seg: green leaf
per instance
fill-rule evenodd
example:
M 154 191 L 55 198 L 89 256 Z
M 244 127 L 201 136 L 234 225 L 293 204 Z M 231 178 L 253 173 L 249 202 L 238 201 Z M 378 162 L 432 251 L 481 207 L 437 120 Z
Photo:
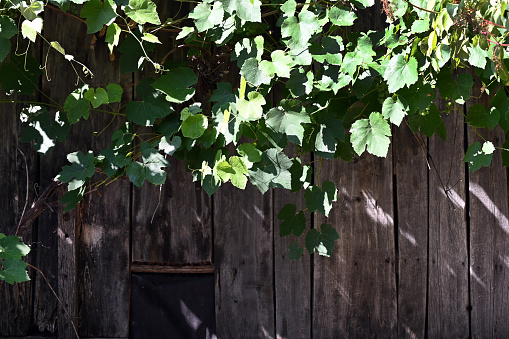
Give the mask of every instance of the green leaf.
M 160 141 L 158 145 L 158 149 L 162 151 L 166 154 L 171 156 L 178 149 L 179 149 L 182 143 L 182 139 L 178 136 L 174 136 L 171 141 L 165 136 L 163 136 Z
M 276 131 L 276 132 L 286 134 L 288 140 L 301 146 L 304 134 L 304 128 L 301 124 L 311 123 L 310 117 L 306 112 L 300 101 L 294 100 L 282 100 L 280 104 L 281 106 L 277 108 L 273 108 L 266 114 L 266 125 Z
M 420 132 L 429 137 L 436 133 L 440 137 L 445 140 L 447 136 L 447 130 L 440 114 L 439 110 L 435 104 L 432 104 L 429 109 L 421 112 L 417 114 L 413 114 L 409 116 L 408 121 L 411 129 L 415 133 L 420 130 Z
M 468 163 L 469 170 L 472 173 L 484 166 L 485 167 L 490 167 L 493 155 L 494 148 L 492 142 L 486 142 L 485 144 L 486 146 L 481 146 L 481 142 L 476 142 L 469 146 L 465 155 L 463 161 Z
M 70 94 L 66 99 L 64 104 L 64 108 L 67 112 L 67 118 L 69 123 L 73 124 L 78 122 L 81 118 L 88 119 L 90 112 L 90 101 L 85 98 L 84 94 L 88 89 L 88 85 L 84 85 L 83 87 L 77 89 Z
M 37 33 L 41 33 L 42 31 L 43 23 L 43 19 L 39 17 L 37 17 L 31 21 L 29 20 L 24 20 L 22 24 L 21 30 L 23 38 L 27 38 L 31 41 L 35 43 L 37 35 Z
M 440 94 L 443 98 L 447 98 L 460 104 L 464 104 L 466 99 L 468 99 L 470 95 L 470 91 L 473 86 L 474 82 L 472 76 L 468 74 L 464 73 L 458 75 L 456 80 L 454 80 L 450 71 L 446 69 L 441 71 L 438 77 L 437 82 Z
M 64 142 L 70 127 L 66 116 L 57 110 L 53 117 L 47 112 L 46 108 L 38 106 L 30 106 L 22 111 L 21 117 L 28 119 L 29 124 L 23 131 L 23 133 L 20 139 L 21 142 L 34 142 L 34 150 L 43 155 L 50 151 L 55 145 L 57 140 Z
M 254 163 L 261 161 L 261 156 L 262 152 L 256 148 L 254 144 L 248 143 L 238 145 L 237 152 L 242 158 L 245 164 L 248 169 L 252 167 Z
M 241 69 L 241 75 L 243 75 L 246 80 L 254 86 L 257 87 L 263 84 L 270 84 L 271 78 L 264 73 L 259 67 L 258 59 L 254 58 L 248 58 L 244 63 Z
M 129 5 L 125 7 L 125 14 L 133 20 L 138 23 L 142 25 L 146 23 L 151 23 L 155 25 L 161 24 L 157 11 L 156 5 L 153 1 L 149 0 L 130 0 Z
M 155 45 L 146 41 L 142 41 L 143 50 L 138 41 L 132 35 L 128 35 L 126 39 L 122 43 L 119 48 L 119 50 L 122 54 L 119 60 L 122 73 L 131 72 L 136 72 L 143 69 L 145 62 L 145 56 L 144 51 L 149 52 L 153 50 Z M 135 31 L 135 34 L 140 35 L 136 33 L 138 31 Z
M 123 89 L 120 85 L 112 83 L 106 86 L 107 93 L 108 97 L 108 102 L 110 103 L 121 102 L 122 95 L 123 93 Z
M 384 79 L 386 80 L 389 87 L 389 92 L 392 93 L 396 92 L 398 89 L 402 88 L 406 85 L 408 87 L 416 82 L 418 78 L 417 67 L 418 66 L 417 61 L 414 57 L 410 57 L 407 62 L 404 54 L 397 54 L 392 57 L 388 64 L 384 74 Z
M 276 74 L 281 77 L 288 78 L 290 77 L 290 72 L 295 64 L 292 57 L 288 56 L 284 51 L 276 50 L 271 53 L 272 62 L 265 60 L 261 61 L 259 65 L 260 70 L 266 75 L 271 78 Z
M 282 24 L 281 29 L 282 38 L 288 38 L 287 44 L 290 48 L 301 47 L 306 47 L 313 34 L 317 33 L 321 28 L 320 22 L 316 14 L 307 10 L 303 10 L 299 13 L 298 17 L 292 16 L 285 19 Z
M 493 110 L 494 107 L 500 113 L 500 118 L 498 123 L 505 132 L 509 132 L 509 99 L 506 93 L 505 88 L 501 87 L 498 91 L 493 97 L 490 101 L 490 106 Z
M 1 64 L 0 73 L 0 83 L 2 84 L 3 90 L 7 93 L 14 91 L 22 94 L 31 95 L 37 87 L 38 81 L 38 76 L 43 73 L 36 59 L 30 56 L 24 55 L 19 56 L 11 55 L 10 59 L 13 63 L 5 62 Z
M 237 15 L 240 19 L 252 22 L 261 22 L 261 0 L 219 0 L 223 5 L 224 10 L 232 15 L 235 10 Z
M 486 63 L 487 52 L 482 49 L 479 45 L 479 44 L 474 47 L 470 47 L 468 48 L 469 52 L 469 57 L 468 62 L 473 66 L 483 69 L 486 67 Z
M 195 20 L 195 24 L 198 32 L 202 32 L 212 28 L 217 25 L 221 24 L 223 21 L 224 11 L 221 2 L 216 1 L 212 5 L 208 3 L 204 2 L 198 4 L 189 15 L 189 17 Z
M 254 165 L 249 171 L 250 180 L 252 184 L 258 188 L 263 194 L 271 187 L 280 187 L 290 189 L 291 187 L 291 174 L 289 170 L 292 165 L 292 161 L 283 153 L 277 151 L 274 147 L 262 152 L 261 161 L 254 164 Z
M 399 96 L 394 96 L 386 99 L 382 106 L 382 113 L 383 117 L 399 127 L 403 119 L 407 115 L 408 107 L 405 101 L 402 101 Z
M 195 89 L 190 87 L 196 84 L 197 78 L 193 71 L 188 68 L 176 68 L 169 71 L 154 82 L 153 87 L 163 92 L 167 95 L 166 100 L 175 103 L 182 103 L 191 99 L 195 93 Z
M 0 280 L 5 280 L 7 283 L 12 284 L 15 282 L 20 282 L 29 281 L 30 279 L 27 273 L 26 268 L 27 264 L 23 261 L 14 259 L 6 259 L 1 262 L 2 269 L 1 267 L 0 272 Z
M 469 107 L 467 117 L 466 115 L 465 121 L 474 127 L 486 127 L 492 130 L 496 126 L 497 126 L 500 118 L 500 114 L 496 107 L 492 107 L 488 113 L 483 104 L 477 104 Z
M 316 252 L 320 255 L 330 257 L 334 248 L 334 242 L 339 239 L 339 235 L 335 229 L 329 224 L 322 224 L 319 229 L 311 229 L 306 236 L 305 243 L 306 247 L 310 254 Z
M 296 211 L 296 206 L 293 204 L 286 204 L 280 211 L 277 218 L 283 222 L 280 225 L 280 235 L 281 237 L 293 234 L 298 237 L 303 233 L 306 227 L 306 218 L 303 211 L 300 211 L 298 214 Z
M 3 237 L 0 237 L 0 259 L 15 259 L 20 260 L 22 257 L 27 255 L 30 251 L 30 247 L 21 242 L 19 237 L 15 236 L 6 236 L 0 233 Z
M 343 61 L 342 52 L 344 49 L 342 38 L 339 36 L 334 36 L 332 37 L 323 37 L 320 42 L 320 44 L 316 43 L 311 46 L 309 50 L 314 60 L 324 64 L 324 61 L 332 65 L 341 65 Z
M 126 173 L 132 183 L 133 182 L 139 189 L 144 183 L 145 179 L 155 185 L 159 185 L 164 184 L 167 174 L 162 168 L 171 165 L 156 149 L 149 147 L 146 143 L 142 145 L 142 162 L 135 161 L 127 168 Z
M 76 189 L 68 192 L 64 194 L 60 200 L 65 206 L 62 212 L 66 212 L 71 210 L 74 209 L 83 198 L 86 190 L 86 185 L 88 182 L 87 180 L 86 184 Z
M 89 100 L 94 108 L 96 108 L 102 105 L 102 104 L 106 104 L 109 103 L 109 98 L 107 93 L 105 89 L 101 88 L 97 88 L 97 90 L 90 88 L 84 93 L 84 97 Z
M 234 172 L 230 176 L 231 181 L 234 186 L 240 189 L 245 189 L 248 180 L 246 176 L 248 173 L 248 169 L 242 158 L 236 156 L 232 156 L 229 160 L 230 163 Z
M 316 210 L 321 213 L 328 217 L 329 213 L 332 208 L 332 203 L 337 201 L 337 197 L 338 191 L 335 185 L 332 181 L 326 181 L 322 183 L 322 188 L 315 185 L 311 186 L 307 188 L 304 196 L 306 201 L 306 206 L 311 213 Z
M 389 136 L 391 136 L 390 126 L 380 113 L 373 112 L 370 115 L 369 119 L 361 119 L 352 124 L 351 131 L 351 142 L 355 151 L 359 155 L 361 155 L 367 147 L 367 151 L 370 153 L 380 157 L 385 157 L 387 154 L 390 141 Z
M 262 106 L 266 103 L 265 99 L 261 93 L 257 92 L 249 92 L 247 100 L 245 99 L 240 99 L 236 104 L 238 112 L 238 117 L 245 121 L 252 121 L 257 120 L 261 118 L 263 114 L 263 110 Z
M 139 125 L 144 126 L 152 126 L 157 118 L 161 118 L 167 116 L 174 111 L 168 103 L 162 103 L 158 101 L 129 101 L 126 107 L 126 115 L 129 120 Z
M 181 129 L 183 136 L 189 138 L 196 139 L 203 135 L 208 126 L 208 122 L 207 117 L 201 114 L 197 114 L 195 115 L 191 115 L 186 118 L 182 123 Z
M 418 19 L 420 20 L 416 20 L 412 23 L 411 30 L 414 33 L 423 33 L 429 30 L 430 28 L 430 23 L 429 19 Z
M 253 58 L 260 62 L 263 54 L 264 44 L 264 40 L 263 36 L 257 36 L 252 40 L 245 38 L 235 44 L 235 53 L 232 54 L 231 60 L 233 61 L 237 60 L 238 67 L 242 68 L 246 60 Z
M 100 0 L 90 0 L 86 2 L 81 11 L 81 17 L 86 19 L 86 23 L 88 28 L 87 33 L 90 34 L 95 33 L 99 31 L 103 28 L 103 25 L 108 25 L 112 24 L 116 17 L 116 3 L 112 0 L 104 0 L 104 3 Z
M 336 151 L 337 146 L 339 141 L 344 141 L 345 137 L 345 130 L 342 121 L 338 119 L 328 119 L 320 124 L 320 128 L 316 136 L 315 143 L 315 150 L 318 155 L 331 159 L 334 155 Z
M 329 11 L 328 16 L 330 20 L 334 25 L 341 26 L 352 26 L 357 18 L 356 14 L 345 7 L 334 7 Z
M 86 180 L 90 178 L 94 175 L 95 171 L 95 163 L 96 159 L 90 150 L 86 155 L 79 151 L 77 152 L 69 153 L 67 156 L 67 160 L 72 164 L 69 166 L 63 166 L 62 169 L 55 179 L 65 183 L 69 183 L 68 190 L 71 191 L 81 187 L 85 184 Z
M 313 74 L 310 70 L 306 73 L 301 69 L 293 69 L 290 74 L 290 78 L 286 81 L 286 86 L 290 92 L 290 93 L 294 98 L 305 95 L 310 94 L 313 88 Z
M 305 250 L 305 249 L 299 246 L 297 242 L 293 241 L 294 242 L 291 242 L 288 248 L 288 252 L 287 257 L 289 260 L 300 260 Z
M 7 16 L 1 15 L 0 18 L 0 62 L 4 60 L 7 55 L 9 54 L 11 45 L 10 38 L 17 34 L 18 30 L 14 20 L 13 20 Z
M 425 84 L 416 83 L 408 88 L 403 88 L 398 91 L 398 96 L 401 95 L 405 100 L 408 104 L 409 108 L 409 113 L 420 112 L 425 111 L 432 103 L 435 98 L 435 92 L 429 83 Z

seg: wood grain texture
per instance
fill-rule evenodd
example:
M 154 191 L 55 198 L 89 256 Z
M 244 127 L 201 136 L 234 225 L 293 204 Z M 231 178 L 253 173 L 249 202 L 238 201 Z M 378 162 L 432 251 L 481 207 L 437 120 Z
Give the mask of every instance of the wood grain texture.
M 428 282 L 429 286 L 428 299 L 428 327 L 427 331 L 429 337 L 465 338 L 469 336 L 468 309 L 468 270 L 466 208 L 465 203 L 465 166 L 460 166 L 464 153 L 464 129 L 462 113 L 454 111 L 449 115 L 443 115 L 448 134 L 446 143 L 436 135 L 430 138 L 430 156 L 433 168 L 430 172 L 429 197 L 430 204 L 429 219 L 429 269 Z
M 338 200 L 327 219 L 319 215 L 317 224 L 330 223 L 337 229 L 340 237 L 331 258 L 315 256 L 314 277 L 313 338 L 338 338 L 397 337 L 397 314 L 394 233 L 392 189 L 392 178 L 391 149 L 386 159 L 377 158 L 366 153 L 349 163 L 340 160 L 330 161 L 323 161 L 319 182 L 330 180 L 334 181 L 339 191 Z
M 304 191 L 295 193 L 291 193 L 287 190 L 279 189 L 274 189 L 274 249 L 276 313 L 276 338 L 311 338 L 311 257 L 306 252 L 300 260 L 296 261 L 292 261 L 287 258 L 288 247 L 292 241 L 298 241 L 301 247 L 305 247 L 304 240 L 305 232 L 299 240 L 293 234 L 285 237 L 280 237 L 280 227 L 281 221 L 277 217 L 280 210 L 287 204 L 295 204 L 298 211 L 305 209 Z M 309 213 L 306 213 L 308 230 L 311 224 Z M 303 163 L 308 163 L 309 156 L 303 159 Z M 290 150 L 288 154 L 295 154 Z
M 427 149 L 427 138 L 419 133 L 414 135 L 404 121 L 399 128 L 393 129 L 393 157 L 396 180 L 396 192 L 397 220 L 396 231 L 398 249 L 398 337 L 417 338 L 424 338 L 426 325 L 427 271 L 428 237 L 428 180 Z
M 197 263 L 205 261 L 212 261 L 211 210 L 210 199 L 201 187 L 199 182 L 193 183 L 191 173 L 185 171 L 184 163 L 171 158 L 171 166 L 167 169 L 168 177 L 165 184 L 161 187 L 156 187 L 147 183 L 140 189 L 134 188 L 133 244 L 132 248 L 134 261 L 144 261 L 162 263 Z
M 222 186 L 214 196 L 214 262 L 216 269 L 216 325 L 218 338 L 273 338 L 275 331 L 274 316 L 273 279 L 273 226 L 272 191 L 262 195 L 256 188 L 249 184 L 245 191 L 241 191 L 228 184 Z
M 19 116 L 23 105 L 5 104 L 0 104 L 0 138 L 3 144 L 0 148 L 0 175 L 3 194 L 0 195 L 0 208 L 1 212 L 0 225 L 0 232 L 8 236 L 15 233 L 19 222 L 22 217 L 24 207 L 27 199 L 31 203 L 34 199 L 34 192 L 30 187 L 36 180 L 36 157 L 29 144 L 23 144 L 18 141 L 22 131 Z M 31 281 L 23 283 L 17 283 L 10 285 L 5 282 L 1 282 L 0 299 L 0 337 L 7 336 L 19 336 L 26 335 L 31 320 L 33 300 L 31 290 L 35 282 Z M 22 235 L 21 239 L 31 247 L 33 239 L 31 226 Z M 34 263 L 35 256 L 33 251 L 25 258 L 29 263 Z M 29 275 L 33 280 L 34 274 L 29 270 Z M 29 193 L 27 198 L 27 184 L 29 188 Z
M 509 337 L 509 309 L 506 307 L 509 303 L 509 235 L 507 181 L 507 169 L 502 167 L 502 161 L 498 149 L 493 156 L 491 168 L 483 168 L 469 175 L 470 255 L 470 291 L 472 311 L 471 316 L 471 334 L 473 338 L 500 338 Z M 477 130 L 485 139 L 491 141 L 497 147 L 502 147 L 505 137 L 502 128 L 496 128 L 492 131 L 483 128 Z M 468 128 L 468 145 L 478 142 L 484 143 L 481 137 L 476 134 L 473 129 Z M 480 99 L 470 104 L 489 104 L 489 98 L 484 94 Z M 479 87 L 474 87 L 474 93 L 479 92 Z

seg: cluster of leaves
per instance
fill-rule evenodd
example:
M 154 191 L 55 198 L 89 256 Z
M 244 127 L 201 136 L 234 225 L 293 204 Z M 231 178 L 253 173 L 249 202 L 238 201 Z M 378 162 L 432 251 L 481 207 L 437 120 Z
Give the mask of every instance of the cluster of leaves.
M 3 280 L 10 284 L 17 282 L 22 282 L 30 280 L 26 270 L 27 263 L 22 260 L 22 257 L 27 255 L 30 251 L 30 249 L 27 245 L 23 244 L 17 236 L 6 236 L 2 233 L 0 233 L 0 280 Z
M 91 186 L 90 179 L 98 171 L 108 175 L 100 184 L 126 176 L 139 188 L 147 180 L 156 186 L 165 183 L 168 157 L 174 156 L 183 161 L 208 194 L 213 194 L 221 184 L 229 183 L 243 190 L 248 181 L 265 194 L 271 187 L 305 192 L 306 209 L 298 211 L 294 204 L 286 205 L 280 212 L 281 236 L 301 236 L 307 228 L 307 214 L 317 211 L 327 217 L 339 192 L 332 181 L 314 183 L 311 163 L 303 163 L 305 153 L 328 159 L 340 158 L 347 161 L 366 152 L 385 158 L 391 141 L 391 125 L 400 126 L 405 119 L 413 132 L 445 139 L 448 133 L 441 117 L 453 110 L 462 114 L 465 102 L 472 96 L 474 78 L 479 79 L 485 92 L 493 95 L 489 107 L 473 104 L 465 115 L 465 121 L 475 129 L 501 127 L 509 133 L 509 101 L 504 86 L 509 84 L 507 65 L 507 1 L 387 0 L 383 2 L 388 21 L 384 28 L 362 32 L 353 29 L 358 16 L 374 4 L 373 0 L 297 2 L 293 0 L 200 0 L 189 12 L 162 23 L 153 0 L 49 0 L 48 6 L 56 5 L 65 12 L 72 5 L 82 5 L 79 15 L 86 21 L 88 34 L 104 32 L 110 52 L 119 51 L 121 71 L 130 73 L 152 67 L 156 74 L 136 84 L 136 100 L 114 106 L 124 99 L 122 86 L 110 84 L 104 88 L 92 88 L 84 81 L 62 103 L 31 105 L 20 116 L 29 124 L 21 139 L 32 142 L 39 153 L 45 154 L 59 141 L 65 140 L 70 125 L 89 119 L 91 110 L 123 117 L 126 123 L 113 133 L 111 146 L 97 154 L 76 152 L 67 155 L 71 165 L 63 167 L 57 179 L 68 184 L 68 193 L 62 198 L 68 210 L 74 208 Z M 91 70 L 67 53 L 57 41 L 50 42 L 42 36 L 44 3 L 36 0 L 2 0 L 0 10 L 0 61 L 5 60 L 0 70 L 0 83 L 6 93 L 32 94 L 41 72 L 36 61 L 27 56 L 8 56 L 12 37 L 19 33 L 33 43 L 38 35 L 66 60 L 83 67 L 84 75 L 91 75 Z M 162 45 L 158 35 L 170 26 L 179 30 L 175 38 L 185 46 L 189 61 L 211 59 L 207 51 L 211 46 L 231 52 L 231 66 L 240 68 L 240 79 L 214 83 L 211 96 L 197 92 L 200 74 L 191 67 L 153 59 L 151 52 Z M 339 235 L 329 223 L 307 231 L 304 248 L 296 240 L 289 246 L 289 258 L 298 259 L 305 250 L 329 256 Z M 470 146 L 464 158 L 472 171 L 490 164 L 496 147 L 487 140 Z M 291 143 L 297 147 L 299 156 L 293 158 L 285 153 Z M 446 109 L 440 110 L 435 103 L 437 94 L 447 102 Z M 14 11 L 19 12 L 21 28 L 9 14 Z M 501 149 L 504 165 L 509 165 L 509 153 Z M 151 127 L 151 133 L 138 133 L 138 126 Z M 473 72 L 456 72 L 460 68 L 468 68 Z

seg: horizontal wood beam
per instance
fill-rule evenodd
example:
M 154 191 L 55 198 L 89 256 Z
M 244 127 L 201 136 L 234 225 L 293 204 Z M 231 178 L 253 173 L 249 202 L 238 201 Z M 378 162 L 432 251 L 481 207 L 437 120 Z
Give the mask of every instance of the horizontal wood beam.
M 136 262 L 131 264 L 131 272 L 138 273 L 191 273 L 206 274 L 210 274 L 214 273 L 214 264 L 194 265 L 179 265 L 171 264 L 167 265 L 161 264 L 156 264 L 138 263 Z

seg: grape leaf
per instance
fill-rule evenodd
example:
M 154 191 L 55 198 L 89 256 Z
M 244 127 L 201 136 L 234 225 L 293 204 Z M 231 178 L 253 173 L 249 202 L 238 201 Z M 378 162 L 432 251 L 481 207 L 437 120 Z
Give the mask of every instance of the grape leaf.
M 306 94 L 310 94 L 313 88 L 313 74 L 310 70 L 306 73 L 301 69 L 293 69 L 290 73 L 290 78 L 286 81 L 286 86 L 290 92 L 293 97 L 298 97 Z
M 315 143 L 315 150 L 317 154 L 323 157 L 331 159 L 333 158 L 337 147 L 338 141 L 344 141 L 345 137 L 345 131 L 342 120 L 337 119 L 328 119 L 321 123 L 320 128 L 316 136 Z
M 182 123 L 181 128 L 183 136 L 192 139 L 196 139 L 202 136 L 208 126 L 208 122 L 207 117 L 201 114 L 197 114 L 193 115 L 189 115 Z
M 248 92 L 248 99 L 240 99 L 236 104 L 238 112 L 238 117 L 245 121 L 251 121 L 260 119 L 263 113 L 263 109 L 262 107 L 266 102 L 264 96 L 257 92 Z
M 307 10 L 303 10 L 299 13 L 298 17 L 292 16 L 285 19 L 282 24 L 281 29 L 282 38 L 289 38 L 289 41 L 285 43 L 291 48 L 300 47 L 306 47 L 313 34 L 314 34 L 320 30 L 320 21 L 315 13 Z
M 64 103 L 64 108 L 67 112 L 67 118 L 69 123 L 73 124 L 78 122 L 81 118 L 88 119 L 90 112 L 90 101 L 85 98 L 84 94 L 88 89 L 88 85 L 84 85 L 83 87 L 77 89 L 68 95 Z
M 9 39 L 17 34 L 18 30 L 14 20 L 13 20 L 7 16 L 1 15 L 0 18 L 0 62 L 4 60 L 7 55 L 8 55 L 10 50 L 11 44 Z
M 159 78 L 153 83 L 153 87 L 163 92 L 167 95 L 166 100 L 170 102 L 178 103 L 182 103 L 192 98 L 195 93 L 195 89 L 190 87 L 196 84 L 197 78 L 193 71 L 188 68 L 176 68 L 171 70 Z
M 23 110 L 22 115 L 25 114 L 29 115 L 28 119 L 29 124 L 23 131 L 20 141 L 25 142 L 29 142 L 34 141 L 34 149 L 39 153 L 44 155 L 54 147 L 57 140 L 62 142 L 66 139 L 70 126 L 65 115 L 58 111 L 57 111 L 52 118 L 45 108 L 38 106 L 33 106 Z M 24 113 L 32 111 L 32 113 Z
M 293 233 L 295 236 L 299 237 L 304 231 L 306 227 L 306 218 L 303 211 L 296 213 L 296 206 L 293 204 L 286 204 L 280 211 L 278 215 L 278 219 L 282 221 L 280 225 L 280 237 L 287 236 Z
M 305 249 L 299 246 L 297 242 L 293 241 L 294 242 L 291 242 L 288 248 L 288 252 L 287 257 L 289 260 L 300 260 L 305 250 Z
M 453 79 L 452 74 L 448 69 L 443 69 L 438 76 L 438 80 L 437 82 L 440 94 L 444 98 L 449 98 L 449 100 L 454 101 L 460 104 L 464 104 L 466 99 L 468 99 L 470 95 L 470 91 L 473 86 L 474 82 L 472 76 L 468 74 L 464 73 L 458 75 L 456 80 Z
M 97 90 L 90 88 L 84 93 L 84 97 L 89 100 L 94 108 L 96 108 L 102 105 L 102 104 L 106 104 L 109 103 L 109 99 L 108 94 L 105 89 L 101 88 L 97 88 Z
M 88 184 L 88 180 L 86 180 L 84 185 L 74 190 L 71 190 L 64 194 L 60 200 L 66 206 L 63 208 L 63 212 L 66 212 L 71 210 L 74 209 L 83 198 L 86 190 L 86 185 Z
M 241 69 L 241 73 L 248 82 L 257 87 L 263 84 L 270 84 L 271 78 L 264 73 L 259 67 L 258 59 L 254 58 L 248 58 L 244 63 Z
M 2 84 L 3 90 L 7 93 L 14 91 L 22 94 L 31 95 L 37 87 L 38 76 L 43 73 L 38 62 L 35 58 L 28 55 L 21 56 L 11 55 L 10 58 L 12 62 L 11 63 L 7 62 L 2 63 L 0 70 L 0 83 Z
M 303 123 L 311 123 L 309 116 L 306 112 L 300 101 L 294 100 L 281 100 L 281 106 L 277 108 L 273 108 L 266 114 L 266 125 L 276 131 L 276 132 L 286 134 L 289 141 L 302 146 L 302 141 L 304 134 L 304 130 Z
M 487 61 L 486 63 L 487 52 L 481 48 L 479 44 L 474 47 L 470 47 L 468 48 L 469 52 L 469 55 L 468 62 L 473 66 L 483 69 L 486 67 Z
M 155 149 L 150 147 L 146 142 L 142 146 L 142 162 L 135 161 L 127 168 L 126 173 L 132 183 L 133 182 L 139 189 L 144 183 L 145 179 L 155 185 L 160 185 L 165 182 L 167 174 L 162 168 L 170 165 L 168 161 Z
M 15 282 L 20 282 L 29 281 L 30 279 L 27 273 L 26 268 L 27 264 L 22 260 L 10 259 L 6 259 L 1 262 L 2 267 L 0 270 L 0 280 L 5 280 L 7 283 L 12 284 Z
M 129 101 L 126 107 L 126 115 L 129 120 L 139 125 L 144 126 L 152 126 L 157 118 L 161 118 L 166 116 L 170 114 L 173 110 L 169 104 L 158 101 Z
M 202 32 L 222 23 L 224 14 L 222 3 L 216 1 L 213 5 L 203 2 L 197 5 L 194 9 L 189 15 L 189 17 L 195 20 L 195 24 L 198 32 Z
M 133 20 L 138 23 L 142 25 L 146 23 L 151 23 L 157 25 L 161 24 L 157 11 L 156 4 L 151 0 L 130 0 L 129 5 L 125 7 L 125 14 Z
M 271 187 L 280 187 L 290 189 L 291 187 L 291 174 L 289 170 L 292 165 L 291 160 L 283 153 L 277 151 L 274 147 L 262 152 L 261 161 L 254 164 L 254 165 L 249 171 L 250 180 L 252 184 L 258 188 L 263 194 Z
M 357 18 L 356 14 L 345 7 L 334 7 L 329 11 L 328 16 L 330 20 L 334 25 L 341 26 L 352 26 Z
M 496 107 L 492 107 L 488 113 L 483 104 L 477 104 L 469 107 L 467 117 L 466 115 L 465 121 L 474 127 L 486 127 L 492 130 L 496 126 L 497 126 L 500 118 L 500 114 Z
M 118 49 L 122 54 L 119 60 L 122 73 L 135 72 L 139 70 L 142 70 L 145 62 L 145 56 L 144 51 L 149 52 L 153 50 L 155 45 L 146 41 L 142 41 L 142 47 L 140 44 L 132 35 L 128 35 L 126 39 L 122 43 Z M 137 31 L 135 31 L 135 35 L 139 35 Z
M 95 172 L 95 163 L 96 159 L 90 150 L 86 155 L 79 151 L 77 152 L 69 153 L 67 156 L 67 160 L 72 164 L 69 166 L 63 166 L 62 169 L 55 179 L 65 183 L 69 183 L 68 190 L 71 191 L 76 189 L 84 185 L 87 179 L 93 176 Z
M 403 119 L 406 115 L 408 110 L 408 106 L 404 100 L 398 96 L 394 96 L 386 99 L 382 106 L 382 114 L 384 118 L 390 120 L 390 122 L 398 126 L 399 127 Z
M 373 112 L 370 115 L 369 119 L 360 119 L 353 123 L 351 127 L 351 142 L 355 151 L 358 155 L 362 154 L 366 148 L 368 152 L 380 157 L 385 157 L 387 154 L 390 141 L 389 137 L 391 134 L 390 126 L 380 113 Z
M 281 77 L 288 78 L 290 77 L 290 72 L 295 64 L 292 57 L 287 55 L 284 51 L 276 50 L 271 53 L 271 57 L 272 61 L 262 60 L 259 65 L 260 70 L 266 75 L 271 78 L 276 74 Z
M 412 113 L 420 111 L 425 111 L 432 103 L 435 98 L 435 92 L 429 83 L 424 84 L 416 83 L 407 88 L 403 88 L 398 91 L 398 96 L 400 95 L 408 103 L 409 109 L 408 113 Z
M 323 37 L 320 42 L 321 43 L 316 43 L 310 46 L 309 50 L 314 60 L 315 60 L 321 63 L 325 61 L 330 64 L 335 65 L 342 65 L 342 55 L 341 53 L 344 49 L 343 42 L 341 36 L 335 36 L 333 37 Z
M 20 260 L 22 257 L 27 255 L 30 251 L 30 247 L 20 241 L 19 237 L 15 236 L 6 236 L 0 232 L 0 259 L 15 259 Z
M 464 157 L 463 161 L 468 163 L 468 166 L 471 173 L 474 172 L 482 167 L 489 167 L 491 163 L 493 155 L 494 148 L 492 142 L 487 142 L 484 144 L 490 143 L 486 147 L 482 146 L 480 142 L 476 142 L 469 146 Z
M 429 137 L 436 133 L 440 137 L 445 140 L 447 136 L 447 130 L 440 114 L 439 110 L 435 104 L 432 104 L 429 109 L 416 114 L 413 114 L 408 117 L 408 120 L 411 130 L 415 133 L 420 130 L 423 134 Z
M 392 57 L 389 62 L 383 76 L 387 83 L 389 87 L 389 92 L 393 93 L 405 86 L 409 86 L 415 83 L 418 79 L 417 66 L 418 66 L 417 61 L 414 57 L 410 57 L 407 62 L 404 54 L 397 54 Z
M 99 31 L 103 28 L 103 25 L 110 25 L 115 20 L 116 16 L 116 8 L 117 6 L 113 0 L 104 0 L 104 3 L 100 0 L 90 0 L 86 2 L 81 11 L 81 17 L 86 19 L 86 23 L 88 28 L 87 33 L 90 34 L 95 33 Z
M 22 24 L 21 30 L 23 38 L 27 38 L 31 41 L 35 43 L 37 35 L 37 33 L 41 33 L 42 31 L 43 23 L 43 19 L 39 17 L 34 18 L 36 19 L 30 20 L 24 20 Z
M 237 15 L 240 19 L 252 22 L 261 22 L 261 0 L 218 0 L 223 4 L 223 8 L 229 13 L 233 13 L 235 11 Z
M 337 195 L 338 191 L 335 185 L 332 181 L 326 181 L 322 183 L 322 188 L 315 185 L 311 186 L 307 188 L 304 196 L 306 201 L 306 206 L 311 213 L 316 210 L 328 217 L 330 211 L 332 208 L 332 202 L 337 201 Z
M 332 253 L 334 246 L 334 242 L 339 239 L 339 235 L 335 229 L 329 224 L 322 224 L 319 229 L 311 229 L 306 236 L 305 243 L 306 247 L 310 254 L 316 252 L 320 255 L 330 257 Z
M 106 86 L 107 93 L 108 97 L 108 103 L 111 103 L 120 102 L 122 97 L 123 92 L 123 88 L 120 85 L 112 83 Z

